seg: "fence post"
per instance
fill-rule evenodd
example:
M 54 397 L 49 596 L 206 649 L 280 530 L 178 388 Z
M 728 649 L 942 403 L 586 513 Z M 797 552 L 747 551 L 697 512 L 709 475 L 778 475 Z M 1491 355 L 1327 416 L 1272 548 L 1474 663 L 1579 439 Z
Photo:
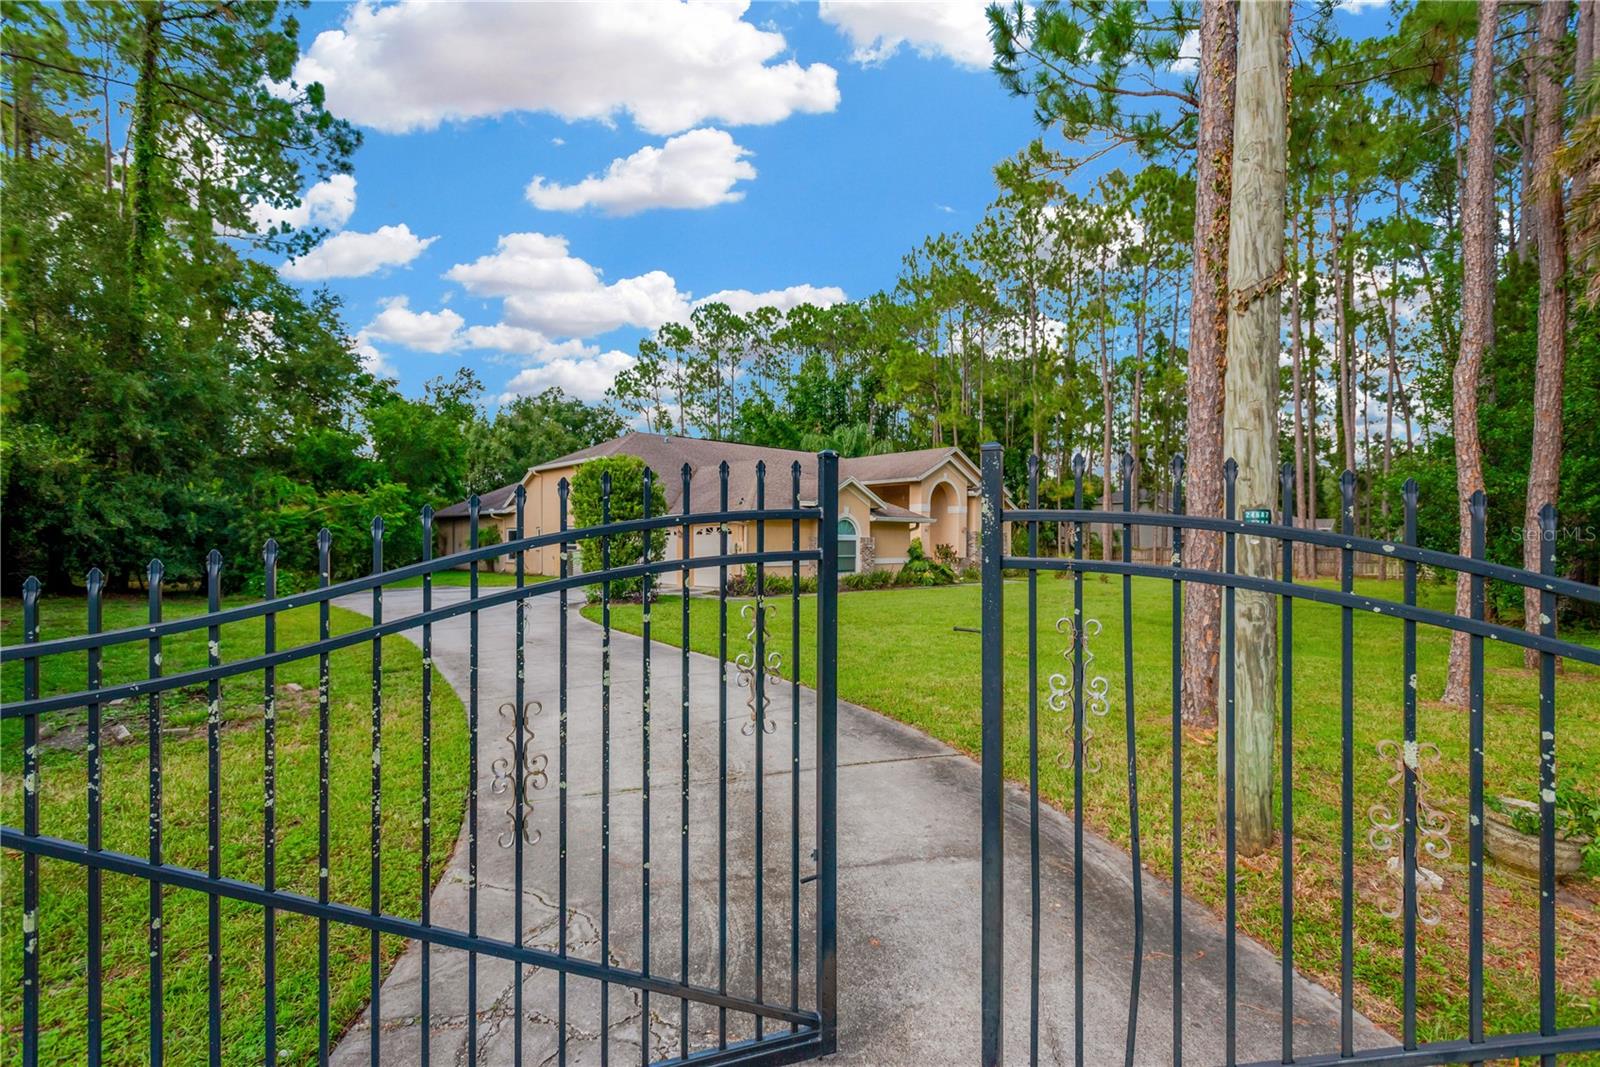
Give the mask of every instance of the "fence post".
M 1003 448 L 996 442 L 982 446 L 981 463 L 983 494 L 981 509 L 982 703 L 982 849 L 982 976 L 981 980 L 982 1044 L 981 1062 L 986 1067 L 999 1067 L 1003 1060 L 1003 864 L 1004 854 L 1003 831 L 1003 615 L 1002 564 L 1003 552 Z
M 821 511 L 819 536 L 817 705 L 816 722 L 818 898 L 817 909 L 817 992 L 821 1044 L 824 1055 L 837 1049 L 837 968 L 836 949 L 837 913 L 837 686 L 836 682 L 838 561 L 838 454 L 827 450 L 818 455 L 818 497 Z
M 36 1067 L 38 1062 L 39 982 L 39 882 L 37 853 L 29 851 L 23 854 L 23 964 L 22 1061 L 26 1067 Z M 31 839 L 39 834 L 38 809 L 39 784 L 38 769 L 38 714 L 29 712 L 23 719 L 24 763 L 24 834 Z M 39 640 L 38 605 L 42 587 L 37 577 L 29 576 L 23 584 L 23 638 L 26 643 L 35 643 Z M 39 697 L 40 662 L 36 656 L 24 659 L 24 700 L 33 700 Z

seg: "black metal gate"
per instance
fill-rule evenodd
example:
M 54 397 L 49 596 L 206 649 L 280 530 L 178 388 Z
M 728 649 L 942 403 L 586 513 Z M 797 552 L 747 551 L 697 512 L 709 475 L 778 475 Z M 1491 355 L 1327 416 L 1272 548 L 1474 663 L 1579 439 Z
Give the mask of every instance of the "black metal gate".
M 682 471 L 677 510 L 652 516 L 649 472 L 638 518 L 612 522 L 609 475 L 601 487 L 602 523 L 569 530 L 567 482 L 560 483 L 559 529 L 527 536 L 524 489 L 516 490 L 516 525 L 504 543 L 481 545 L 477 499 L 471 501 L 469 549 L 432 559 L 433 514 L 421 514 L 422 562 L 385 570 L 383 521 L 372 524 L 370 576 L 332 583 L 330 535 L 319 536 L 317 587 L 279 596 L 278 545 L 265 547 L 262 599 L 222 607 L 222 558 L 213 551 L 206 564 L 207 611 L 164 620 L 162 564 L 149 566 L 148 624 L 102 632 L 103 576 L 88 575 L 87 633 L 52 638 L 40 633 L 40 583 L 29 578 L 24 595 L 24 642 L 0 650 L 0 662 L 23 672 L 22 696 L 0 706 L 9 749 L 20 747 L 22 825 L 0 827 L 0 845 L 20 855 L 22 907 L 7 902 L 4 937 L 21 943 L 21 1023 L 8 1022 L 23 1063 L 325 1062 L 342 1041 L 361 1041 L 372 1063 L 429 1062 L 443 1001 L 464 1004 L 463 1062 L 479 1063 L 492 1030 L 512 1037 L 491 1058 L 521 1065 L 531 1019 L 554 1024 L 553 1062 L 566 1064 L 577 1032 L 600 1061 L 784 1064 L 827 1054 L 836 1044 L 836 583 L 820 581 L 814 647 L 801 648 L 801 576 L 837 572 L 838 457 L 824 452 L 809 471 L 796 462 L 774 493 L 785 505 L 768 507 L 766 469 L 756 468 L 752 506 L 730 507 L 728 464 L 713 487 Z M 331 795 L 350 787 L 330 774 L 330 733 L 340 731 L 329 657 L 371 646 L 369 828 L 359 864 L 366 892 L 341 890 L 350 856 L 330 852 Z M 408 827 L 385 822 L 384 734 L 396 671 L 384 668 L 382 639 L 407 633 L 420 645 L 420 820 Z M 466 778 L 461 846 L 433 840 L 437 673 L 449 666 L 442 638 L 465 641 Z M 149 889 L 139 932 L 149 956 L 134 980 L 146 982 L 150 1024 L 131 1040 L 125 1020 L 105 1018 L 107 974 L 108 884 L 130 878 Z M 128 792 L 105 776 L 105 752 L 140 702 L 149 761 L 136 816 L 148 829 L 145 854 L 103 847 L 114 811 L 102 798 Z M 255 841 L 228 840 L 226 733 L 244 728 L 260 742 L 249 773 L 263 816 Z M 280 728 L 316 751 L 316 828 L 278 823 L 284 763 L 304 757 L 278 745 Z M 166 709 L 204 694 L 205 772 L 172 782 L 162 740 L 177 730 Z M 675 686 L 652 677 L 651 608 L 672 576 L 682 581 L 680 655 Z M 703 569 L 717 574 L 721 655 L 712 667 L 690 656 L 690 577 Z M 386 970 L 400 944 L 420 972 L 408 1046 L 384 1012 Z M 644 616 L 636 685 L 622 685 L 611 620 L 625 582 Z M 69 825 L 43 824 L 43 776 L 71 774 L 83 798 Z M 41 757 L 41 728 L 56 730 L 64 714 L 81 715 L 84 761 Z M 421 894 L 403 900 L 383 895 L 383 861 L 399 833 Z M 315 973 L 280 969 L 280 934 L 315 923 Z M 203 803 L 204 851 L 165 832 L 177 808 Z M 316 610 L 316 640 L 279 649 L 276 636 L 287 612 Z M 102 663 L 122 645 L 145 649 L 143 668 L 127 681 L 103 678 Z M 224 690 L 260 686 L 259 717 L 236 721 L 222 714 Z M 254 619 L 264 624 L 264 643 L 225 660 L 227 628 Z M 41 867 L 58 895 L 84 893 L 82 918 L 41 909 Z M 748 569 L 757 593 L 729 628 L 728 577 Z M 339 1002 L 329 972 L 365 955 L 366 982 Z M 510 970 L 509 1004 L 481 1003 L 479 981 L 488 969 Z M 432 907 L 443 858 L 465 890 L 443 916 Z M 278 670 L 305 660 L 319 664 L 315 690 L 279 687 Z M 599 613 L 598 647 L 570 624 L 586 589 Z M 798 680 L 802 654 L 815 657 L 815 703 L 781 681 L 785 668 Z M 315 834 L 315 870 L 288 868 L 278 854 Z M 225 939 L 223 912 L 259 915 L 257 936 Z M 198 665 L 163 670 L 162 657 L 206 635 Z M 559 574 L 530 582 L 526 553 L 557 551 Z M 330 608 L 337 598 L 370 613 L 370 625 L 335 627 Z M 223 962 L 248 958 L 251 989 L 224 988 Z M 721 530 L 716 554 L 691 557 L 694 526 Z M 74 998 L 75 1009 L 41 1029 L 41 998 Z M 554 920 L 533 940 L 524 903 L 546 901 Z M 250 1015 L 250 1043 L 225 1040 L 225 1018 Z M 677 530 L 680 552 L 652 559 L 652 536 Z M 479 656 L 492 629 L 512 643 L 497 663 Z M 203 945 L 168 946 L 168 929 L 205 929 Z M 600 570 L 576 574 L 577 548 L 598 544 Z M 47 961 L 47 945 L 82 943 L 83 959 Z M 384 606 L 418 596 L 396 588 L 420 583 L 420 601 L 396 618 Z M 541 609 L 556 632 L 529 637 L 526 617 Z M 512 585 L 484 584 L 496 560 L 509 561 Z M 773 643 L 768 625 L 787 613 L 788 645 Z M 469 571 L 464 595 L 439 579 L 460 567 Z M 293 1023 L 311 1037 L 291 1048 L 279 1035 Z M 284 713 L 292 695 L 306 712 L 303 731 Z M 652 687 L 679 705 L 664 715 L 652 708 Z M 258 862 L 261 878 L 234 878 L 227 869 Z M 732 551 L 734 527 L 750 531 L 753 543 Z M 786 596 L 768 593 L 770 578 L 786 578 Z M 694 711 L 714 691 L 716 717 Z M 73 664 L 64 687 L 51 663 Z M 598 673 L 576 676 L 587 654 Z
M 5 912 L 5 937 L 21 941 L 20 1062 L 322 1062 L 356 1039 L 372 1063 L 428 1062 L 437 1017 L 460 995 L 466 1020 L 461 1056 L 478 1063 L 496 1032 L 511 1031 L 510 1063 L 525 1059 L 524 1027 L 554 1026 L 553 1060 L 777 1064 L 819 1057 L 836 1048 L 836 582 L 819 581 L 814 644 L 802 649 L 801 576 L 837 572 L 838 458 L 824 452 L 813 471 L 790 470 L 784 507 L 767 507 L 767 472 L 757 468 L 750 507 L 730 507 L 727 465 L 713 490 L 682 471 L 677 510 L 652 516 L 648 474 L 639 518 L 612 521 L 608 488 L 599 525 L 569 530 L 564 483 L 558 529 L 527 537 L 522 494 L 510 540 L 483 546 L 474 507 L 468 550 L 431 559 L 432 515 L 421 516 L 422 562 L 385 570 L 383 524 L 373 524 L 370 575 L 333 583 L 331 539 L 319 538 L 316 588 L 278 596 L 278 546 L 265 549 L 262 599 L 222 606 L 222 557 L 206 561 L 206 612 L 163 619 L 163 568 L 150 566 L 147 624 L 103 631 L 103 577 L 89 575 L 86 633 L 45 639 L 37 581 L 25 587 L 23 643 L 0 650 L 0 662 L 22 671 L 21 697 L 0 707 L 21 776 L 20 826 L 0 826 L 0 845 L 20 858 L 22 908 Z M 1474 553 L 1465 558 L 1416 546 L 1416 487 L 1407 487 L 1402 541 L 1354 537 L 1354 483 L 1347 475 L 1341 532 L 1297 527 L 1287 471 L 1280 514 L 1236 519 L 1231 464 L 1223 519 L 1183 514 L 1181 463 L 1174 469 L 1171 513 L 1085 510 L 1082 462 L 1077 463 L 1072 508 L 1038 507 L 1039 463 L 1031 463 L 1027 508 L 1007 507 L 998 447 L 983 451 L 982 1043 L 984 1063 L 1001 1063 L 1009 1034 L 1030 1061 L 1057 1057 L 1040 1048 L 1041 1023 L 1067 1008 L 1041 997 L 1041 955 L 1040 726 L 1062 716 L 1071 748 L 1072 1063 L 1089 1062 L 1086 1028 L 1116 1026 L 1124 1062 L 1186 1061 L 1185 969 L 1198 967 L 1185 945 L 1182 790 L 1173 790 L 1171 891 L 1147 884 L 1141 862 L 1139 769 L 1130 754 L 1126 775 L 1131 923 L 1125 1017 L 1089 1018 L 1085 977 L 1084 790 L 1093 726 L 1114 696 L 1088 668 L 1097 627 L 1084 611 L 1085 575 L 1120 577 L 1126 742 L 1133 753 L 1133 580 L 1157 580 L 1171 601 L 1172 780 L 1183 776 L 1181 616 L 1187 585 L 1222 587 L 1224 796 L 1231 814 L 1236 795 L 1234 619 L 1239 593 L 1274 599 L 1283 638 L 1277 779 L 1282 800 L 1275 1054 L 1240 1053 L 1238 859 L 1231 817 L 1222 840 L 1224 1000 L 1205 1026 L 1220 1033 L 1221 1060 L 1259 1062 L 1429 1064 L 1600 1050 L 1600 1026 L 1558 1026 L 1555 825 L 1557 660 L 1600 665 L 1600 649 L 1555 637 L 1557 598 L 1600 604 L 1600 588 L 1554 576 L 1554 512 L 1542 515 L 1543 568 L 1534 574 L 1483 560 L 1484 498 L 1471 501 Z M 1423 1040 L 1418 1027 L 1419 942 L 1439 830 L 1422 773 L 1429 740 L 1419 734 L 1416 685 L 1406 685 L 1389 748 L 1396 815 L 1374 825 L 1388 842 L 1403 981 L 1397 1043 L 1366 1044 L 1355 993 L 1358 895 L 1354 629 L 1357 612 L 1395 621 L 1405 671 L 1415 674 L 1418 625 L 1464 634 L 1470 651 L 1467 1020 L 1459 1037 Z M 1539 852 L 1537 1032 L 1499 1033 L 1485 1019 L 1485 643 L 1525 648 L 1536 654 Z M 1294 606 L 1306 601 L 1334 607 L 1340 616 L 1340 976 L 1333 1047 L 1310 1047 L 1296 983 Z M 1026 580 L 1030 941 L 1026 983 L 1005 981 L 1005 572 Z M 404 901 L 382 893 L 389 828 L 382 767 L 389 696 L 382 638 L 407 633 L 420 645 L 420 816 L 412 843 L 419 894 Z M 370 717 L 359 726 L 372 761 L 359 863 L 365 892 L 341 892 L 333 765 L 330 737 L 341 726 L 329 661 L 370 648 Z M 435 913 L 434 879 L 451 847 L 432 838 L 436 686 L 463 627 L 468 770 L 455 872 L 467 886 L 461 907 Z M 663 582 L 715 570 L 719 657 L 708 666 L 690 655 L 691 598 L 682 597 L 677 671 L 653 676 L 650 614 Z M 148 757 L 135 805 L 145 851 L 104 847 L 129 794 L 107 778 L 105 750 L 127 709 L 138 709 Z M 260 836 L 249 842 L 227 837 L 227 733 L 259 739 Z M 1039 575 L 1066 575 L 1072 603 L 1060 626 L 1068 666 L 1039 692 Z M 204 786 L 172 781 L 163 743 L 183 698 L 203 698 Z M 107 884 L 139 885 L 141 963 L 107 967 Z M 1130 546 L 1135 528 L 1170 531 L 1170 562 L 1086 559 L 1086 529 L 1110 523 Z M 315 829 L 277 821 L 294 739 L 308 737 L 314 751 Z M 1171 1030 L 1158 1056 L 1140 1041 L 1140 984 L 1169 952 Z M 390 968 L 417 967 L 421 1042 L 404 1047 L 383 1008 Z M 1539 634 L 1485 621 L 1489 582 L 1538 591 Z M 1471 577 L 1468 617 L 1417 606 L 1421 569 Z M 126 1021 L 104 1015 L 106 985 L 131 979 L 146 989 L 150 1024 L 130 1043 Z M 1391 561 L 1405 579 L 1402 600 L 1371 598 L 1353 588 L 1360 555 Z M 1338 589 L 1295 582 L 1295 545 L 1333 550 L 1342 561 Z M 313 730 L 297 735 L 280 669 L 314 661 L 319 681 L 301 700 Z M 42 731 L 81 711 L 84 761 L 44 756 Z M 280 944 L 297 923 L 313 923 L 315 974 L 280 969 Z M 636 583 L 645 638 L 635 646 L 615 640 L 611 623 L 625 583 Z M 44 785 L 70 773 L 83 801 L 69 825 L 48 825 Z M 1235 551 L 1240 538 L 1270 539 L 1279 549 L 1276 574 L 1241 573 Z M 1222 539 L 1221 572 L 1184 566 L 1184 539 L 1199 534 Z M 279 623 L 303 608 L 317 611 L 316 639 L 279 649 Z M 84 890 L 82 918 L 41 907 L 41 883 Z M 202 800 L 203 848 L 167 829 L 174 811 Z M 1170 946 L 1147 939 L 1148 896 L 1170 898 Z M 260 1048 L 227 1045 L 225 1022 L 243 1012 L 259 1020 Z M 229 626 L 261 623 L 263 644 L 225 660 Z M 260 692 L 260 717 L 236 722 L 222 713 L 224 695 Z M 480 979 L 496 967 L 511 971 L 506 1004 L 480 1002 Z M 555 578 L 530 582 L 525 554 L 549 548 L 560 556 Z M 353 1004 L 334 977 L 350 967 L 352 931 L 365 975 Z M 143 652 L 136 678 L 109 677 L 105 663 L 124 647 Z M 224 913 L 259 920 L 259 941 L 225 940 Z M 815 703 L 781 678 L 815 655 Z M 312 872 L 285 863 L 292 836 L 315 836 Z M 599 631 L 571 621 L 573 591 L 590 589 Z M 260 989 L 225 986 L 223 962 L 244 957 Z M 205 634 L 204 657 L 176 671 L 161 658 Z M 82 961 L 46 957 L 67 926 L 84 942 Z M 40 1026 L 43 998 L 82 998 L 82 1009 Z M 729 620 L 730 578 L 745 572 L 754 598 Z M 1007 991 L 1027 990 L 1026 1031 L 1007 1025 Z M 653 560 L 647 546 L 654 531 L 679 531 L 679 552 Z M 337 600 L 370 613 L 370 624 L 347 628 L 330 610 Z M 719 531 L 714 555 L 690 556 L 694 526 Z M 556 916 L 540 938 L 528 935 L 530 900 Z M 600 569 L 576 574 L 576 547 L 598 545 Z M 513 584 L 486 586 L 481 570 L 508 559 Z M 254 850 L 260 877 L 231 876 L 240 849 Z M 528 634 L 528 613 L 547 609 L 552 633 Z M 695 694 L 715 693 L 715 717 L 695 718 Z M 1041 533 L 1052 528 L 1067 551 L 1041 555 Z M 297 1024 L 315 1037 L 292 1048 L 278 1038 Z M 469 573 L 464 594 L 438 577 L 460 567 Z M 788 643 L 768 635 L 788 607 Z M 181 939 L 184 924 L 203 931 L 203 949 Z M 1021 524 L 1023 549 L 1007 543 L 1007 524 Z M 60 684 L 66 662 L 84 687 Z
M 1388 541 L 1354 536 L 1355 477 L 1344 474 L 1341 531 L 1319 531 L 1294 524 L 1294 470 L 1284 469 L 1278 521 L 1267 511 L 1235 516 L 1236 466 L 1225 467 L 1225 516 L 1212 518 L 1184 514 L 1182 458 L 1173 463 L 1171 513 L 1132 511 L 1131 459 L 1121 461 L 1123 500 L 1120 513 L 1084 509 L 1084 460 L 1074 461 L 1072 508 L 1039 508 L 1039 460 L 1030 460 L 1027 507 L 1007 507 L 1000 446 L 983 447 L 982 999 L 983 1063 L 1000 1065 L 1008 1042 L 1039 1062 L 1041 1019 L 1068 1006 L 1041 1003 L 1040 721 L 1059 712 L 1071 744 L 1073 859 L 1072 1061 L 1096 1062 L 1085 1054 L 1085 922 L 1083 871 L 1086 745 L 1094 734 L 1089 715 L 1105 715 L 1111 692 L 1104 676 L 1085 671 L 1100 625 L 1084 615 L 1085 575 L 1120 576 L 1132 936 L 1127 951 L 1128 998 L 1122 1019 L 1093 1018 L 1090 1025 L 1115 1028 L 1124 1062 L 1185 1062 L 1184 828 L 1181 788 L 1172 788 L 1170 945 L 1146 944 L 1138 768 L 1135 758 L 1133 582 L 1136 577 L 1171 585 L 1171 782 L 1182 782 L 1186 744 L 1181 713 L 1181 621 L 1186 587 L 1204 582 L 1222 589 L 1222 647 L 1219 700 L 1223 752 L 1224 998 L 1219 1014 L 1190 1022 L 1220 1033 L 1225 1062 L 1432 1064 L 1537 1056 L 1551 1065 L 1558 1054 L 1600 1049 L 1600 1025 L 1557 1026 L 1555 816 L 1557 659 L 1600 665 L 1600 649 L 1556 638 L 1557 597 L 1600 604 L 1600 588 L 1555 576 L 1556 514 L 1547 506 L 1541 517 L 1542 568 L 1537 574 L 1484 560 L 1485 501 L 1481 491 L 1470 503 L 1473 555 L 1462 557 L 1417 547 L 1417 489 L 1409 482 L 1404 493 L 1404 540 Z M 1513 645 L 1538 654 L 1538 704 L 1525 740 L 1538 751 L 1538 1031 L 1508 1034 L 1485 1029 L 1485 912 L 1484 643 Z M 1295 906 L 1295 738 L 1293 631 L 1296 602 L 1315 602 L 1340 608 L 1341 833 L 1338 1025 L 1332 1048 L 1297 1045 Z M 1281 997 L 1277 1005 L 1249 1004 L 1250 1013 L 1275 1015 L 1280 1047 L 1242 1057 L 1235 1040 L 1239 1028 L 1236 818 L 1236 624 L 1240 592 L 1275 599 L 1282 632 L 1276 790 L 1281 801 L 1281 837 L 1278 841 Z M 1416 671 L 1418 625 L 1466 635 L 1470 658 L 1468 841 L 1468 998 L 1466 1026 L 1456 1039 L 1418 1040 L 1418 924 L 1430 920 L 1421 895 L 1434 889 L 1424 865 L 1449 848 L 1421 772 L 1431 743 L 1418 734 Z M 1401 736 L 1377 745 L 1399 796 L 1374 809 L 1375 844 L 1391 849 L 1389 865 L 1403 974 L 1398 1043 L 1363 1048 L 1356 1038 L 1355 961 L 1374 947 L 1359 944 L 1352 918 L 1360 907 L 1354 873 L 1356 830 L 1353 627 L 1357 612 L 1397 621 L 1406 679 L 1394 724 Z M 1004 735 L 1007 713 L 1003 574 L 1020 571 L 1026 579 L 1031 902 L 1025 1036 L 1008 1022 L 1006 947 Z M 1071 604 L 1058 627 L 1069 666 L 1052 677 L 1041 708 L 1038 636 L 1040 574 L 1071 578 Z M 1155 953 L 1170 955 L 1171 1029 L 1159 1054 L 1139 1045 L 1140 984 Z M 1117 529 L 1127 547 L 1136 529 L 1167 531 L 1169 562 L 1085 558 L 1087 528 Z M 1539 633 L 1486 622 L 1486 586 L 1490 581 L 1539 591 Z M 1471 612 L 1468 618 L 1417 606 L 1419 568 L 1471 576 Z M 1353 591 L 1357 555 L 1395 562 L 1404 579 L 1403 600 L 1376 599 Z M 1295 583 L 1295 545 L 1337 549 L 1341 562 L 1339 589 Z M 1184 566 L 1185 536 L 1220 536 L 1224 563 L 1220 572 Z M 1280 548 L 1269 574 L 1239 572 L 1237 551 L 1242 538 L 1269 540 Z M 1041 532 L 1057 533 L 1058 555 L 1040 554 Z

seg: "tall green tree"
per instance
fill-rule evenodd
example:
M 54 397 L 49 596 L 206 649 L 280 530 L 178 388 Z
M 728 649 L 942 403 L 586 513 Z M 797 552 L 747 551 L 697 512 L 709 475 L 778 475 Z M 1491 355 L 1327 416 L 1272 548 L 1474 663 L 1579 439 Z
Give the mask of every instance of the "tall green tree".
M 306 186 L 347 166 L 358 135 L 322 108 L 320 87 L 289 84 L 299 36 L 291 5 L 165 2 L 135 6 L 6 4 L 3 28 L 3 170 L 7 198 L 1 279 L 7 312 L 3 354 L 6 424 L 0 442 L 8 533 L 4 583 L 12 587 L 30 570 L 59 587 L 97 564 L 122 585 L 158 554 L 175 580 L 198 575 L 207 548 L 234 548 L 253 477 L 293 456 L 298 438 L 351 426 L 365 380 L 330 296 L 303 297 L 241 251 L 261 243 L 292 251 L 315 243 L 317 232 L 254 234 L 258 211 L 293 206 Z
M 426 383 L 421 398 L 405 398 L 387 382 L 378 384 L 363 417 L 377 463 L 386 481 L 408 486 L 422 501 L 438 505 L 456 501 L 467 495 L 468 457 L 478 418 L 476 401 L 483 389 L 474 372 L 464 368 L 451 378 L 438 377 Z
M 611 408 L 587 404 L 553 387 L 532 396 L 520 396 L 501 406 L 492 419 L 477 419 L 469 429 L 466 458 L 466 491 L 479 494 L 521 479 L 529 468 L 614 437 L 625 431 L 624 420 Z
M 1478 395 L 1485 351 L 1492 337 L 1495 290 L 1493 270 L 1492 193 L 1494 158 L 1494 36 L 1499 14 L 1497 0 L 1487 0 L 1481 7 L 1473 60 L 1471 111 L 1462 243 L 1465 275 L 1463 298 L 1467 313 L 1453 376 L 1453 419 L 1460 550 L 1463 555 L 1471 553 L 1471 498 L 1484 489 L 1483 456 L 1478 433 Z M 1467 634 L 1454 634 L 1442 701 L 1459 707 L 1468 704 L 1470 684 Z M 1456 614 L 1464 616 L 1470 613 L 1471 584 L 1467 574 L 1458 575 L 1455 602 Z

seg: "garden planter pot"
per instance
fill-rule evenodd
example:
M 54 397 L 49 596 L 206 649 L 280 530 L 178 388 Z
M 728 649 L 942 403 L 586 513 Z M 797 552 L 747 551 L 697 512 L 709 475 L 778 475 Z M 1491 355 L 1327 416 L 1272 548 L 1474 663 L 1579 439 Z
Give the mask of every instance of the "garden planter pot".
M 1516 828 L 1509 813 L 1485 808 L 1485 845 L 1489 856 L 1498 863 L 1536 876 L 1540 869 L 1540 837 L 1536 834 L 1526 834 Z M 1558 833 L 1555 843 L 1555 864 L 1557 881 L 1563 881 L 1577 873 L 1582 865 L 1584 847 L 1590 842 L 1588 837 L 1566 837 Z M 1539 813 L 1538 805 L 1518 798 L 1502 797 L 1500 802 L 1508 809 Z

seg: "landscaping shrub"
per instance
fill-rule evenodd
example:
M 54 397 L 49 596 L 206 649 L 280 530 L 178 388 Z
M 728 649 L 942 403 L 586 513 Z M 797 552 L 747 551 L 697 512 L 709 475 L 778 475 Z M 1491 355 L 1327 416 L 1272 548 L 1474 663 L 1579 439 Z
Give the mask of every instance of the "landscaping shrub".
M 907 561 L 898 572 L 876 570 L 845 575 L 841 582 L 842 588 L 849 590 L 884 589 L 894 587 L 928 587 L 954 584 L 957 580 L 955 568 L 951 564 L 927 557 L 920 539 L 912 539 L 908 547 Z M 975 567 L 967 569 L 975 579 L 978 573 Z
M 956 579 L 954 569 L 950 564 L 926 557 L 920 538 L 915 538 L 910 541 L 907 561 L 895 576 L 895 584 L 903 586 L 936 586 L 954 584 Z
M 890 589 L 895 583 L 895 574 L 886 570 L 875 570 L 848 574 L 842 579 L 842 586 L 847 590 Z
M 730 576 L 727 583 L 728 595 L 738 597 L 751 597 L 757 594 L 757 567 L 753 564 L 747 564 L 741 573 Z M 787 570 L 769 570 L 763 575 L 762 590 L 766 596 L 788 595 L 794 590 L 791 575 Z M 803 594 L 815 593 L 817 589 L 817 580 L 815 576 L 802 575 L 799 580 L 799 592 Z
M 602 481 L 607 474 L 610 478 L 609 518 L 613 523 L 642 518 L 645 464 L 638 457 L 619 455 L 591 459 L 580 465 L 571 482 L 570 499 L 574 524 L 578 527 L 599 526 L 602 522 Z M 613 568 L 641 562 L 647 553 L 643 532 L 618 533 L 609 537 L 610 558 Z M 602 538 L 592 537 L 579 542 L 579 551 L 583 571 L 591 573 L 602 570 Z M 642 589 L 642 578 L 611 580 L 608 590 L 612 599 L 626 599 L 640 596 Z M 649 531 L 648 560 L 658 561 L 664 558 L 666 535 L 662 529 Z M 651 515 L 663 515 L 666 511 L 665 497 L 659 479 L 653 479 L 651 489 Z M 600 586 L 588 586 L 587 595 L 592 600 L 599 598 Z
M 279 594 L 294 592 L 292 575 L 305 575 L 304 588 L 314 584 L 318 569 L 317 533 L 324 527 L 331 532 L 331 564 L 333 580 L 340 581 L 372 573 L 371 523 L 375 515 L 384 518 L 383 561 L 387 569 L 419 561 L 422 547 L 419 502 L 405 485 L 382 483 L 366 490 L 336 490 L 319 494 L 308 487 L 277 478 L 261 496 L 260 507 L 245 521 L 242 558 L 224 558 L 224 583 L 258 593 L 263 585 L 261 549 L 269 537 L 277 540 L 279 547 Z
M 281 597 L 306 591 L 319 584 L 315 574 L 307 575 L 297 571 L 284 569 L 280 567 L 278 571 L 274 595 Z M 239 591 L 249 596 L 260 598 L 265 597 L 265 569 L 256 569 L 245 581 Z

